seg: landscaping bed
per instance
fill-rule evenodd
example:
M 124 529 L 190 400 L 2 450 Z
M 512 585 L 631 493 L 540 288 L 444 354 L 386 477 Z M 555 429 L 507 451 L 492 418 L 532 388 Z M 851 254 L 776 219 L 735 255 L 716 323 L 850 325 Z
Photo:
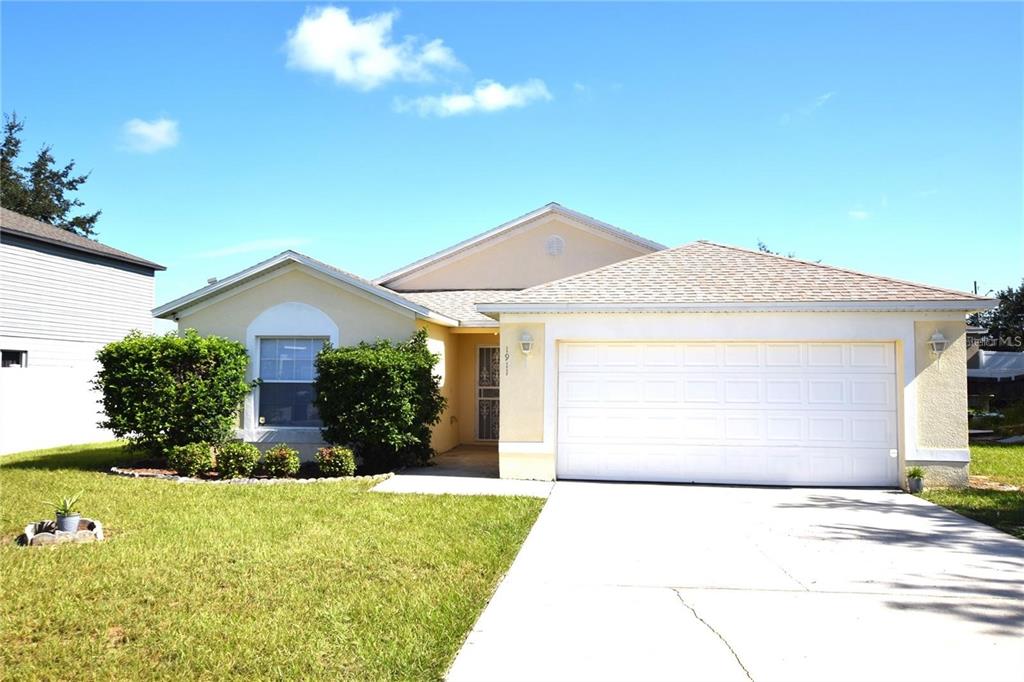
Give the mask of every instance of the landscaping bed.
M 964 489 L 927 489 L 920 495 L 925 499 L 1020 538 L 1024 539 L 1024 459 L 1024 444 L 987 444 L 971 446 L 970 485 Z
M 165 481 L 111 477 L 109 468 L 132 461 L 121 446 L 110 444 L 7 456 L 0 460 L 0 565 L 0 667 L 8 679 L 88 679 L 221 678 L 440 679 L 524 539 L 543 503 L 531 498 L 368 494 L 372 480 L 351 478 L 328 485 L 168 485 Z M 67 492 L 81 490 L 82 513 L 102 519 L 108 539 L 103 543 L 35 549 L 13 544 L 26 522 L 42 515 L 40 500 Z

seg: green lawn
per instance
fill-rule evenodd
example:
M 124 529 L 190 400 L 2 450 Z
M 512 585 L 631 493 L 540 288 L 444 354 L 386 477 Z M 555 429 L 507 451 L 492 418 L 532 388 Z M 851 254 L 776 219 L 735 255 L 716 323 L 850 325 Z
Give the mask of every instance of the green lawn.
M 923 498 L 1020 538 L 1024 540 L 1024 491 L 1004 491 L 975 488 L 960 489 L 929 489 L 920 494 Z M 972 475 L 988 476 L 992 480 L 1024 487 L 1024 445 L 1013 445 L 975 445 L 971 447 L 971 458 L 970 471 Z
M 101 472 L 126 457 L 118 445 L 57 449 L 0 459 L 0 664 L 5 679 L 261 678 L 440 679 L 543 506 L 541 500 L 523 498 L 370 494 L 366 482 L 233 486 L 202 485 L 115 477 Z M 105 543 L 47 548 L 18 548 L 11 543 L 25 523 L 50 515 L 39 501 L 83 490 L 82 512 L 102 520 L 110 537 Z

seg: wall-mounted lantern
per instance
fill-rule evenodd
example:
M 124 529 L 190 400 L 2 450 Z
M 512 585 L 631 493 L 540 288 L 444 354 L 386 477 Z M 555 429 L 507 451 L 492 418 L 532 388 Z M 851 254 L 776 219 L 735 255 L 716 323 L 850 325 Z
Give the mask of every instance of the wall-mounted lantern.
M 941 332 L 937 331 L 931 335 L 928 343 L 931 350 L 934 355 L 939 356 L 947 349 L 949 342 Z
M 533 345 L 533 339 L 532 335 L 528 332 L 524 331 L 520 337 L 520 345 L 521 351 L 524 355 L 528 355 L 532 351 Z

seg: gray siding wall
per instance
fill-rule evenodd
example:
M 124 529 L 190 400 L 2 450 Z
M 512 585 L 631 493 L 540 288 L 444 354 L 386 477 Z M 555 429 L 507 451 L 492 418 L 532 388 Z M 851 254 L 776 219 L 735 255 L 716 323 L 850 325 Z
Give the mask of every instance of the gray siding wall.
M 151 310 L 154 305 L 154 274 L 147 269 L 4 234 L 0 242 L 0 336 L 102 343 L 122 338 L 134 328 L 148 334 L 153 330 Z

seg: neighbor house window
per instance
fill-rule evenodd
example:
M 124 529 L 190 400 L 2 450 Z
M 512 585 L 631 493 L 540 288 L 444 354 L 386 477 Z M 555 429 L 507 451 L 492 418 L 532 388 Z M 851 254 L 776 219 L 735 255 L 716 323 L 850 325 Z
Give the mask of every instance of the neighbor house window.
M 323 338 L 285 337 L 264 338 L 259 339 L 259 375 L 260 381 L 258 405 L 259 424 L 265 426 L 318 427 L 322 425 L 313 401 L 314 395 L 315 357 L 327 340 Z
M 0 367 L 27 367 L 27 351 L 21 350 L 9 350 L 5 349 L 0 351 Z

